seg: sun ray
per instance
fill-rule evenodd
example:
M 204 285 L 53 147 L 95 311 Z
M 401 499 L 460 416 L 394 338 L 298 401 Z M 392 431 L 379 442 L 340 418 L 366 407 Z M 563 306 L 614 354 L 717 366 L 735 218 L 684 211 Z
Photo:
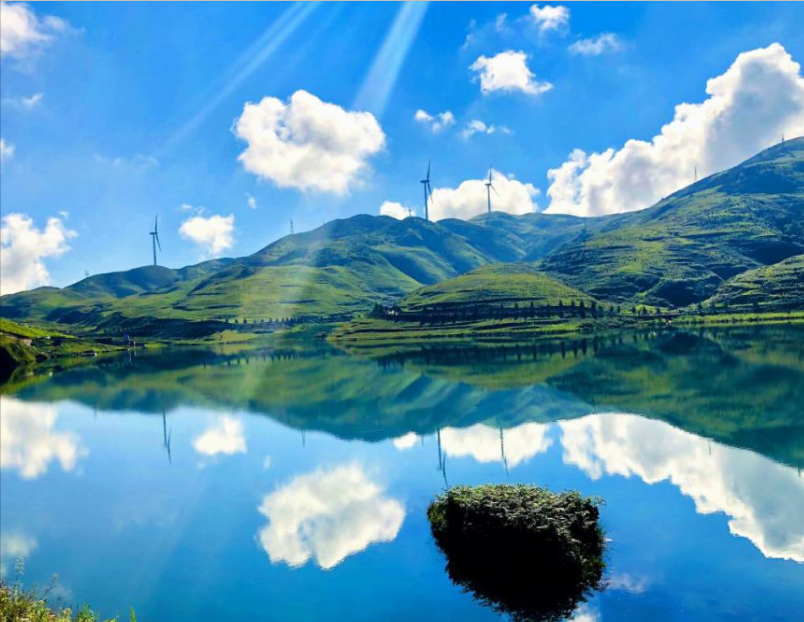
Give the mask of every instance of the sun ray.
M 428 2 L 407 1 L 401 7 L 378 52 L 353 104 L 353 109 L 366 110 L 379 117 L 383 114 L 403 63 L 418 32 L 428 7 Z

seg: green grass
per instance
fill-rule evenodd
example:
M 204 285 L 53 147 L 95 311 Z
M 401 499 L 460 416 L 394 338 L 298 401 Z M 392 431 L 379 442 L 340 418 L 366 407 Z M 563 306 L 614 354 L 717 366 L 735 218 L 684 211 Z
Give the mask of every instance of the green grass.
M 0 581 L 0 622 L 118 622 L 118 618 L 101 618 L 85 606 L 76 609 L 49 604 L 46 597 L 48 590 L 42 593 L 35 590 L 26 590 L 17 582 L 10 584 Z M 132 608 L 129 617 L 130 622 L 136 622 L 136 616 Z

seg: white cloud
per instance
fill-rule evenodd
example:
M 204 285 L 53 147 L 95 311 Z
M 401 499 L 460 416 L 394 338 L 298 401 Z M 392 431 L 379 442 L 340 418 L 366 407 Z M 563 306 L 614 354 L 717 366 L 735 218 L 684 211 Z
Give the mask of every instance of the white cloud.
M 13 532 L 7 533 L 3 532 L 0 536 L 0 577 L 8 577 L 9 565 L 15 563 L 20 557 L 27 558 L 38 546 L 37 539 L 22 532 Z
M 384 201 L 380 208 L 380 215 L 389 216 L 401 220 L 409 217 L 415 214 L 415 210 L 410 207 L 394 201 Z
M 614 574 L 608 581 L 606 587 L 610 590 L 624 591 L 633 594 L 640 594 L 645 592 L 648 587 L 648 582 L 646 578 L 642 577 L 637 577 L 627 574 Z
M 242 421 L 230 416 L 224 415 L 217 418 L 216 422 L 193 440 L 192 445 L 195 451 L 206 456 L 215 456 L 220 454 L 229 455 L 240 453 L 246 453 L 247 450 Z
M 725 73 L 709 80 L 706 87 L 708 98 L 697 104 L 682 103 L 676 106 L 674 118 L 651 141 L 629 140 L 619 151 L 611 148 L 599 153 L 587 154 L 580 150 L 573 151 L 568 160 L 548 173 L 551 184 L 547 193 L 551 200 L 547 212 L 576 214 L 582 216 L 608 214 L 645 208 L 691 182 L 695 166 L 700 175 L 708 175 L 735 165 L 779 141 L 781 135 L 792 136 L 804 135 L 804 82 L 799 66 L 780 44 L 773 44 L 768 47 L 740 54 Z
M 65 472 L 72 471 L 80 458 L 86 456 L 88 452 L 83 448 L 79 437 L 74 433 L 54 430 L 58 414 L 56 406 L 40 403 L 29 403 L 5 396 L 0 396 L 0 410 L 3 414 L 0 418 L 0 469 L 16 469 L 24 479 L 34 479 L 46 473 L 51 462 L 57 461 Z
M 419 108 L 414 115 L 414 120 L 421 124 L 425 125 L 432 133 L 437 133 L 455 124 L 455 118 L 452 112 L 449 110 L 432 115 Z
M 726 513 L 731 534 L 749 539 L 766 557 L 804 562 L 804 514 L 800 510 L 804 505 L 804 481 L 794 469 L 774 462 L 752 452 L 720 445 L 660 422 L 628 414 L 591 415 L 577 420 L 561 422 L 564 463 L 576 465 L 595 480 L 605 475 L 636 476 L 649 484 L 668 481 L 693 500 L 699 514 Z
M 550 426 L 536 423 L 527 423 L 514 428 L 503 430 L 483 424 L 478 424 L 465 428 L 445 428 L 440 432 L 442 449 L 450 457 L 471 457 L 480 463 L 503 462 L 503 448 L 508 467 L 513 468 L 538 454 L 546 452 L 553 442 L 547 436 Z
M 382 488 L 370 479 L 360 465 L 352 464 L 297 476 L 286 485 L 265 497 L 258 510 L 270 521 L 258 534 L 260 544 L 274 563 L 283 562 L 291 566 L 300 566 L 313 559 L 324 569 L 331 569 L 349 556 L 364 550 L 374 542 L 389 542 L 396 538 L 405 516 L 404 508 L 398 501 L 384 496 Z
M 15 149 L 14 145 L 10 143 L 7 143 L 4 139 L 0 138 L 0 163 L 9 160 L 14 155 Z
M 43 101 L 44 95 L 41 93 L 36 93 L 28 97 L 3 98 L 2 102 L 6 105 L 18 108 L 29 109 L 35 108 Z
M 558 5 L 545 5 L 541 7 L 536 3 L 529 8 L 530 18 L 541 33 L 552 31 L 563 30 L 569 26 L 570 10 L 566 6 Z
M 487 178 L 463 181 L 457 188 L 435 188 L 429 211 L 432 219 L 454 218 L 467 219 L 487 211 L 487 191 L 485 185 Z M 516 214 L 532 213 L 536 208 L 535 198 L 540 191 L 531 184 L 518 181 L 513 176 L 492 170 L 492 183 L 496 193 L 492 192 L 492 210 Z
M 11 213 L 2 218 L 0 229 L 0 294 L 3 295 L 44 285 L 49 284 L 49 274 L 43 259 L 50 257 L 58 257 L 71 249 L 66 242 L 77 234 L 65 226 L 60 218 L 51 217 L 43 230 L 36 229 L 31 218 L 25 214 Z
M 190 217 L 182 223 L 179 229 L 179 234 L 183 237 L 202 247 L 206 255 L 214 257 L 219 255 L 233 245 L 234 215 L 227 216 L 213 215 L 207 217 L 197 215 Z
M 507 92 L 519 91 L 527 94 L 536 96 L 552 89 L 553 85 L 548 82 L 538 81 L 527 65 L 528 56 L 524 52 L 508 50 L 492 57 L 480 56 L 469 68 L 476 73 L 475 79 L 480 79 L 481 92 L 485 95 L 498 91 Z
M 586 603 L 582 603 L 576 610 L 570 618 L 571 622 L 600 622 L 601 619 L 598 611 Z
M 410 432 L 402 436 L 394 439 L 393 442 L 394 447 L 400 450 L 406 450 L 414 447 L 419 440 L 419 436 L 412 432 Z
M 248 143 L 248 147 L 238 158 L 246 169 L 261 178 L 270 179 L 280 187 L 332 193 L 342 195 L 361 182 L 360 176 L 368 167 L 368 159 L 385 147 L 385 136 L 376 118 L 369 112 L 352 112 L 334 104 L 324 102 L 306 91 L 295 91 L 287 104 L 274 97 L 265 97 L 258 104 L 247 103 L 234 128 L 236 135 Z
M 250 209 L 256 209 L 258 206 L 256 198 L 250 194 L 246 193 L 247 200 L 247 204 Z
M 11 57 L 22 59 L 35 53 L 51 41 L 54 33 L 65 30 L 67 26 L 66 22 L 53 16 L 49 16 L 39 19 L 28 4 L 0 2 L 0 56 Z
M 507 126 L 497 126 L 492 124 L 488 124 L 478 119 L 471 119 L 461 131 L 461 137 L 467 139 L 478 133 L 489 135 L 499 132 L 505 134 L 512 134 L 512 132 Z
M 616 34 L 612 33 L 602 33 L 594 37 L 579 40 L 570 45 L 568 49 L 572 54 L 588 56 L 598 56 L 610 52 L 615 52 L 622 49 L 622 42 Z

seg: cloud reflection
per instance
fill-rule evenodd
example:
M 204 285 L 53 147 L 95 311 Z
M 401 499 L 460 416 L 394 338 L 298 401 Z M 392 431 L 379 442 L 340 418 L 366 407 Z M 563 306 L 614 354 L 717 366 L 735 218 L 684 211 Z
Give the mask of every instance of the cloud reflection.
M 766 557 L 804 561 L 804 481 L 795 470 L 748 451 L 719 445 L 661 422 L 626 414 L 591 415 L 589 417 L 560 423 L 565 462 L 576 465 L 594 479 L 606 475 L 636 476 L 649 484 L 668 480 L 693 500 L 697 511 L 702 514 L 722 512 L 729 516 L 728 524 L 732 534 L 749 539 Z
M 247 450 L 242 421 L 228 415 L 224 415 L 217 418 L 216 422 L 192 441 L 193 448 L 199 453 L 208 456 L 215 456 L 219 454 L 230 455 L 238 453 L 246 453 Z
M 26 558 L 37 548 L 38 544 L 37 539 L 21 532 L 0 533 L 0 577 L 4 577 L 8 576 L 9 566 L 14 564 L 19 557 Z
M 34 479 L 46 473 L 52 460 L 58 461 L 64 471 L 71 472 L 79 459 L 87 455 L 88 451 L 82 447 L 80 438 L 72 432 L 56 431 L 55 426 L 58 415 L 57 406 L 39 403 L 26 403 L 7 396 L 0 396 L 0 469 L 16 469 L 24 479 Z
M 396 538 L 405 516 L 404 507 L 397 501 L 384 496 L 381 488 L 368 477 L 360 465 L 351 464 L 298 476 L 283 487 L 264 497 L 259 510 L 270 522 L 257 534 L 260 543 L 273 563 L 284 562 L 291 566 L 303 565 L 312 558 L 324 569 L 331 569 L 350 555 L 362 551 L 374 542 L 387 542 Z
M 547 435 L 550 425 L 536 423 L 526 423 L 516 427 L 503 430 L 483 424 L 478 424 L 465 428 L 446 428 L 441 431 L 441 445 L 446 454 L 451 457 L 471 457 L 482 463 L 502 461 L 504 455 L 508 466 L 512 468 L 547 450 L 552 444 L 552 440 Z

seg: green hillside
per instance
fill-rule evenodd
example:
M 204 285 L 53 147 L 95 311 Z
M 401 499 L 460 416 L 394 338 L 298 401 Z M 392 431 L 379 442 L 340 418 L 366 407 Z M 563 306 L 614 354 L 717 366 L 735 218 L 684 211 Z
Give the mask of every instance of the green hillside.
M 443 306 L 454 308 L 467 305 L 484 304 L 503 304 L 508 305 L 528 303 L 532 302 L 536 305 L 557 305 L 561 301 L 568 306 L 573 301 L 591 303 L 593 299 L 586 294 L 557 280 L 528 264 L 512 264 L 487 265 L 468 273 L 432 286 L 421 288 L 404 299 L 401 306 L 405 310 L 415 311 L 424 307 Z
M 731 311 L 751 311 L 800 309 L 804 308 L 804 255 L 799 255 L 773 265 L 747 271 L 722 284 L 705 306 L 726 307 Z
M 804 137 L 774 146 L 736 167 L 703 180 L 668 197 L 652 207 L 641 211 L 598 220 L 593 231 L 549 255 L 541 264 L 544 270 L 602 300 L 617 301 L 643 301 L 649 304 L 684 306 L 707 299 L 727 280 L 742 272 L 778 262 L 804 252 Z
M 146 266 L 127 271 L 92 276 L 63 289 L 46 287 L 7 296 L 2 299 L 2 316 L 88 331 L 104 331 L 116 326 L 133 334 L 152 333 L 155 326 L 171 331 L 177 323 L 230 320 L 266 321 L 293 318 L 339 319 L 369 309 L 376 302 L 389 304 L 424 285 L 436 284 L 489 263 L 515 261 L 528 257 L 539 257 L 575 236 L 580 229 L 579 219 L 570 217 L 551 218 L 538 213 L 522 219 L 499 213 L 468 222 L 450 219 L 435 224 L 418 219 L 395 220 L 391 218 L 360 215 L 328 223 L 312 231 L 284 237 L 252 255 L 234 260 L 216 260 L 176 270 L 160 266 Z
M 783 311 L 800 307 L 796 270 L 781 262 L 804 253 L 804 137 L 772 147 L 737 167 L 705 179 L 642 211 L 590 219 L 559 215 L 490 213 L 466 221 L 447 219 L 434 224 L 414 217 L 399 221 L 385 216 L 360 215 L 330 222 L 314 230 L 282 238 L 248 257 L 210 261 L 176 270 L 155 265 L 93 276 L 63 289 L 46 287 L 2 297 L 1 316 L 95 337 L 124 332 L 145 337 L 199 338 L 221 331 L 229 323 L 267 326 L 266 331 L 298 321 L 339 322 L 374 306 L 399 304 L 403 310 L 464 307 L 460 316 L 437 320 L 472 320 L 467 315 L 473 306 L 502 305 L 507 313 L 478 313 L 473 320 L 490 321 L 520 317 L 516 309 L 552 306 L 557 301 L 604 305 L 610 317 L 613 304 L 631 310 L 638 307 L 677 309 L 712 299 L 754 306 L 745 291 L 773 293 L 757 303 L 762 310 Z M 544 314 L 543 329 L 567 316 L 560 309 Z M 768 278 L 779 285 L 761 283 Z

